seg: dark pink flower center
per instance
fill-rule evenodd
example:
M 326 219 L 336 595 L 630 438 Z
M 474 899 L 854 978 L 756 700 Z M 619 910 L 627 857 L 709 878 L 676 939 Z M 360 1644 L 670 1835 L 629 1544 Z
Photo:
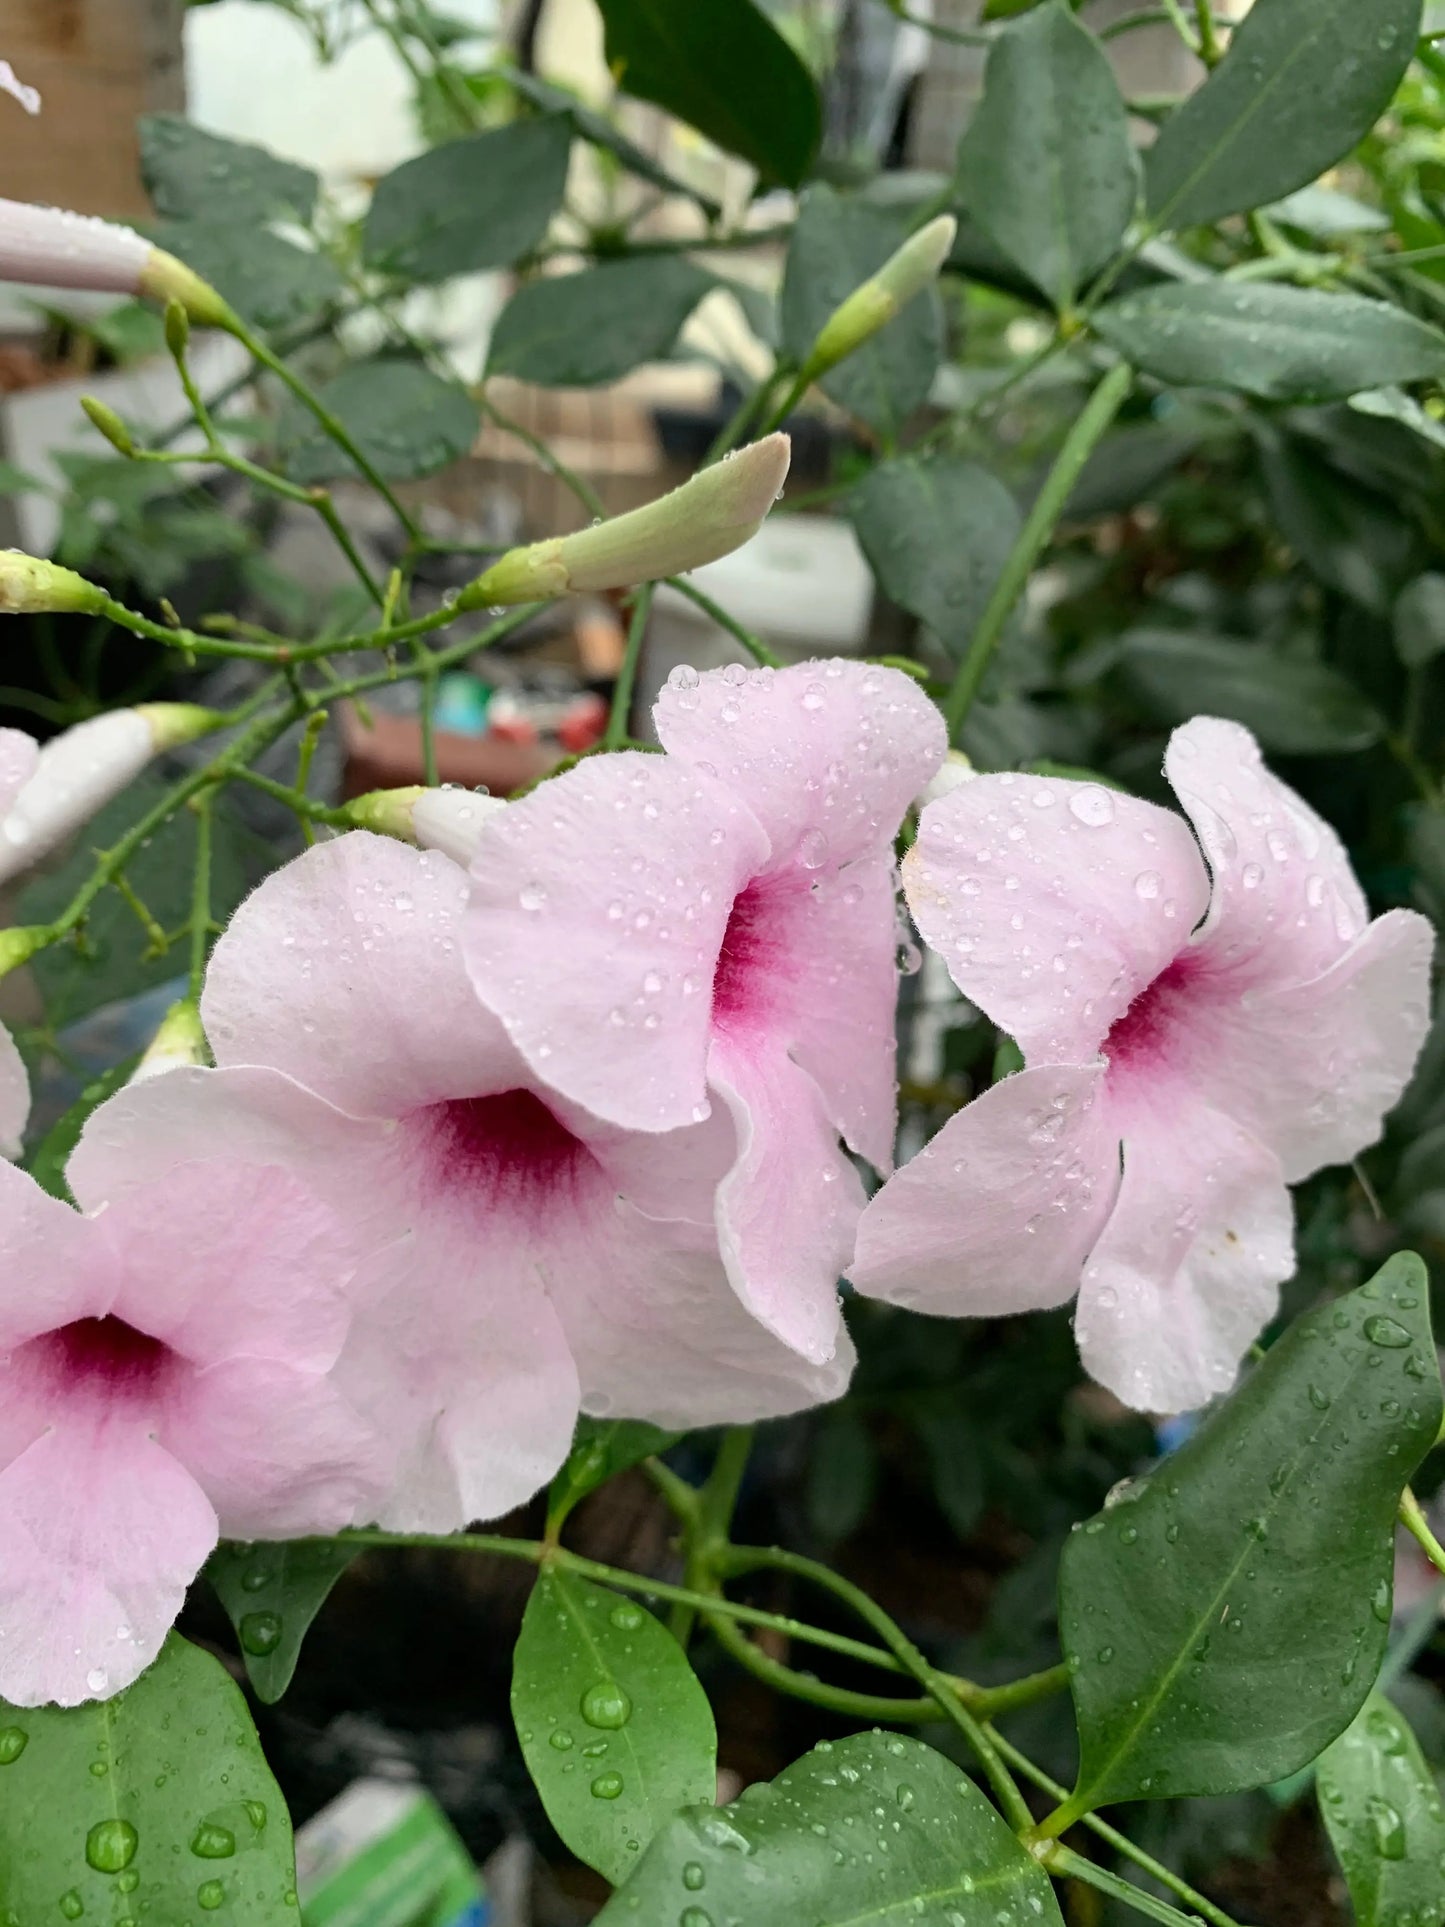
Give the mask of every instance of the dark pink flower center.
M 429 1107 L 424 1114 L 432 1135 L 429 1148 L 432 1166 L 448 1190 L 465 1190 L 483 1205 L 538 1206 L 551 1198 L 593 1160 L 589 1150 L 534 1093 L 519 1089 L 487 1096 L 446 1101 Z
M 766 1015 L 770 980 L 783 963 L 786 946 L 779 942 L 777 929 L 778 893 L 791 885 L 788 878 L 754 878 L 736 898 L 726 927 L 714 975 L 713 1022 L 725 1027 Z
M 1186 951 L 1175 957 L 1145 989 L 1141 991 L 1110 1029 L 1100 1049 L 1116 1072 L 1160 1067 L 1173 1037 L 1177 1035 L 1179 1014 L 1196 996 L 1191 984 L 1197 973 L 1197 960 L 1194 954 Z
M 116 1316 L 82 1318 L 37 1338 L 24 1348 L 61 1389 L 101 1393 L 112 1399 L 141 1398 L 155 1394 L 177 1357 L 170 1347 Z

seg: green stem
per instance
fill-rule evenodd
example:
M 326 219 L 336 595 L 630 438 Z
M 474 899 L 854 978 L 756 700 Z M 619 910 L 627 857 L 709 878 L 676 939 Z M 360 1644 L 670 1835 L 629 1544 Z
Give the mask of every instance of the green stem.
M 755 1434 L 753 1426 L 739 1426 L 726 1430 L 708 1478 L 697 1495 L 697 1516 L 686 1536 L 687 1556 L 684 1576 L 690 1588 L 701 1595 L 716 1589 L 716 1562 L 728 1545 L 728 1536 Z M 694 1609 L 682 1607 L 672 1613 L 671 1630 L 685 1650 L 690 1640 L 696 1616 Z
M 951 741 L 956 742 L 1010 617 L 1088 459 L 1112 423 L 1129 392 L 1134 378 L 1132 367 L 1122 362 L 1105 375 L 1070 431 L 1012 549 L 951 686 L 943 709 Z
M 1053 1875 L 1080 1880 L 1150 1919 L 1170 1927 L 1193 1927 L 1193 1921 L 1166 1902 L 1159 1900 L 1065 1846 L 1056 1844 L 1039 1856 L 1042 1863 Z
M 1157 25 L 1174 24 L 1174 17 L 1165 6 L 1160 5 L 1123 16 L 1095 30 L 1096 36 L 1100 41 L 1107 41 L 1139 29 Z
M 702 467 L 711 466 L 734 448 L 743 437 L 756 412 L 760 410 L 778 378 L 780 370 L 775 367 L 771 374 L 744 397 L 730 418 L 724 424 L 705 455 Z
M 889 11 L 903 22 L 921 28 L 933 37 L 955 44 L 976 47 L 986 47 L 992 44 L 995 36 L 983 30 L 952 27 L 911 12 L 903 0 L 883 0 Z
M 645 584 L 634 596 L 625 650 L 614 688 L 608 722 L 602 745 L 603 751 L 614 751 L 623 747 L 628 739 L 628 728 L 639 661 L 653 599 L 655 584 Z
M 1400 1502 L 1398 1515 L 1401 1522 L 1417 1541 L 1434 1567 L 1445 1575 L 1445 1550 L 1433 1532 L 1417 1498 L 1410 1487 L 1406 1485 Z
M 1139 1847 L 1124 1834 L 1094 1814 L 1082 1815 L 1083 1824 L 1122 1855 L 1182 1900 L 1211 1927 L 1237 1927 L 1237 1923 L 1171 1870 Z M 1033 1762 L 1001 1734 L 991 1728 L 990 1732 L 994 1745 L 1013 1768 L 1040 1789 L 1059 1801 L 1067 1799 L 1067 1790 Z
M 590 516 L 605 520 L 606 510 L 601 498 L 588 482 L 557 457 L 544 441 L 523 425 L 502 413 L 483 392 L 481 399 L 482 405 L 497 427 L 520 441 L 532 452 L 547 471 L 563 484 L 586 509 Z
M 789 418 L 804 399 L 812 385 L 812 378 L 800 372 L 793 380 L 780 401 L 770 410 L 761 427 L 757 429 L 753 439 L 761 439 L 778 429 Z
M 712 620 L 729 633 L 761 666 L 777 668 L 782 666 L 781 659 L 759 638 L 741 624 L 709 596 L 684 577 L 668 578 L 669 586 L 690 600 Z
M 944 1716 L 933 1697 L 886 1698 L 836 1686 L 802 1673 L 765 1653 L 724 1614 L 705 1612 L 711 1632 L 726 1653 L 746 1671 L 772 1689 L 850 1719 L 896 1725 L 939 1721 Z
M 355 827 L 354 821 L 342 810 L 314 802 L 299 789 L 286 785 L 250 768 L 242 768 L 235 772 L 236 779 L 290 808 L 304 824 L 318 824 L 343 830 Z
M 211 901 L 212 839 L 212 796 L 204 790 L 191 801 L 191 808 L 196 818 L 196 851 L 192 885 L 188 995 L 194 1002 L 199 1000 L 203 986 L 208 948 L 212 925 Z
M 1195 0 L 1195 9 L 1198 27 L 1199 47 L 1199 57 L 1206 67 L 1211 69 L 1218 65 L 1225 53 L 1217 32 L 1217 25 L 1213 15 L 1211 0 Z

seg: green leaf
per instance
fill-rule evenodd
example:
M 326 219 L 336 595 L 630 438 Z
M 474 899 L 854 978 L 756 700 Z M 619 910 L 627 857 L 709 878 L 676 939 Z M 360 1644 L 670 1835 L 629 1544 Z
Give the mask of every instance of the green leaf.
M 1445 1915 L 1445 1806 L 1413 1732 L 1400 1711 L 1380 1693 L 1374 1693 L 1348 1730 L 1324 1753 L 1318 1764 L 1317 1783 L 1321 1816 L 1346 1877 L 1358 1927 L 1430 1927 Z
M 1424 1264 L 1408 1252 L 1392 1259 L 1363 1287 L 1300 1318 L 1202 1428 L 1131 1496 L 1074 1531 L 1064 1550 L 1061 1572 L 1061 1626 L 1079 1725 L 1082 1764 L 1072 1806 L 1081 1809 L 1142 1797 L 1223 1794 L 1281 1779 L 1311 1761 L 1354 1718 L 1377 1676 L 1391 1617 L 1394 1521 L 1401 1490 L 1434 1440 L 1442 1410 Z
M 458 274 L 509 265 L 538 245 L 563 198 L 572 133 L 563 115 L 549 115 L 445 143 L 401 164 L 378 183 L 363 228 L 363 253 L 368 266 L 419 282 L 440 281 Z
M 47 485 L 26 471 L 7 461 L 0 461 L 0 495 L 46 492 Z
M 683 1436 L 640 1421 L 606 1420 L 584 1417 L 579 1420 L 571 1451 L 548 1492 L 548 1525 L 555 1529 L 583 1498 L 621 1472 L 665 1450 Z
M 946 1395 L 946 1402 L 924 1403 L 912 1416 L 929 1458 L 934 1496 L 940 1510 L 960 1539 L 967 1539 L 977 1525 L 985 1504 L 982 1443 L 975 1421 L 955 1404 L 956 1395 Z
M 1341 235 L 1388 231 L 1392 223 L 1387 213 L 1338 190 L 1320 185 L 1308 185 L 1264 210 L 1276 223 L 1294 228 L 1317 239 L 1330 240 Z
M 393 481 L 431 474 L 471 450 L 481 421 L 477 405 L 458 383 L 442 378 L 419 362 L 391 358 L 353 364 L 320 389 L 320 397 L 383 476 Z M 283 412 L 278 431 L 287 473 L 300 484 L 313 484 L 356 472 L 348 458 L 299 404 L 291 401 Z
M 291 1683 L 305 1636 L 340 1576 L 360 1553 L 357 1547 L 343 1540 L 317 1538 L 250 1544 L 221 1542 L 204 1569 L 235 1629 L 246 1671 L 259 1700 L 270 1705 L 281 1698 Z
M 1268 750 L 1299 755 L 1356 752 L 1380 740 L 1384 723 L 1353 684 L 1329 666 L 1312 659 L 1283 656 L 1263 646 L 1206 635 L 1140 628 L 1122 637 L 1120 662 L 1127 680 L 1160 720 L 1173 724 L 1200 713 L 1219 715 L 1244 723 Z
M 1445 449 L 1445 425 L 1433 415 L 1414 397 L 1398 388 L 1387 387 L 1376 390 L 1365 390 L 1350 396 L 1349 407 L 1358 414 L 1396 422 L 1438 449 Z
M 1059 0 L 1050 0 L 1000 37 L 989 54 L 984 94 L 959 148 L 959 191 L 963 205 L 986 235 L 1063 311 L 1071 307 L 1080 288 L 1116 253 L 1139 197 L 1139 167 L 1130 137 L 1127 112 L 1110 61 L 1097 40 Z
M 315 314 L 340 297 L 344 290 L 339 271 L 326 255 L 298 247 L 262 226 L 246 226 L 237 221 L 192 220 L 160 224 L 155 231 L 156 242 L 185 262 L 213 286 L 247 320 L 265 329 L 286 329 Z
M 821 183 L 804 193 L 789 249 L 780 304 L 782 346 L 793 361 L 801 365 L 821 329 L 837 307 L 880 267 L 907 236 L 906 216 L 840 195 Z M 936 287 L 917 296 L 887 325 L 823 378 L 823 390 L 841 407 L 884 435 L 893 435 L 928 394 L 943 353 L 942 307 Z
M 71 1708 L 19 1709 L 0 1704 L 0 1917 L 19 1922 L 148 1920 L 175 1924 L 215 1918 L 252 1927 L 296 1927 L 295 1864 L 289 1815 L 263 1754 L 242 1695 L 216 1660 L 172 1633 L 155 1663 L 129 1688 L 108 1700 Z
M 539 278 L 519 288 L 499 317 L 491 339 L 487 373 L 506 373 L 541 385 L 588 386 L 615 381 L 640 364 L 667 356 L 688 316 L 714 284 L 714 277 L 684 256 L 656 255 L 609 263 L 572 274 Z
M 178 114 L 143 115 L 138 124 L 142 178 L 159 216 L 183 221 L 195 218 L 211 224 L 258 222 L 289 216 L 304 224 L 310 220 L 318 193 L 318 177 L 311 169 L 277 157 L 262 147 L 230 140 L 205 131 Z
M 925 458 L 906 457 L 877 465 L 852 497 L 851 514 L 862 547 L 883 591 L 897 604 L 919 618 L 955 657 L 963 652 L 986 605 L 1020 529 L 1022 519 L 1010 492 L 986 470 L 960 456 L 942 455 Z
M 697 203 L 712 220 L 722 215 L 720 203 L 670 173 L 622 132 L 615 124 L 565 88 L 519 69 L 507 68 L 503 77 L 516 93 L 548 113 L 560 113 L 567 118 L 576 136 L 610 153 L 629 172 L 668 193 L 683 195 Z
M 680 1646 L 657 1620 L 631 1600 L 559 1569 L 544 1569 L 529 1600 L 515 1653 L 511 1705 L 526 1764 L 557 1833 L 575 1855 L 617 1885 L 637 1866 L 640 1852 L 677 1807 L 712 1800 L 716 1790 L 716 1738 L 711 1708 Z
M 1283 537 L 1322 582 L 1380 615 L 1386 614 L 1401 586 L 1420 563 L 1414 527 L 1390 498 L 1353 480 L 1333 464 L 1320 460 L 1293 441 L 1266 440 L 1262 453 L 1262 471 L 1269 503 Z
M 597 1916 L 597 1927 L 628 1927 L 632 1923 L 746 1922 L 746 1927 L 863 1927 L 863 1923 L 914 1922 L 919 1927 L 994 1927 L 1004 1919 L 1039 1927 L 1063 1927 L 1049 1878 L 976 1786 L 950 1760 L 917 1740 L 874 1731 L 819 1745 L 770 1782 L 749 1787 L 741 1800 L 721 1809 L 694 1809 L 669 1820 L 626 1885 Z
M 691 125 L 719 146 L 753 164 L 765 183 L 799 187 L 809 170 L 821 138 L 822 117 L 818 89 L 802 60 L 752 0 L 606 0 L 597 0 L 604 24 L 606 60 L 625 92 L 652 102 Z
M 1157 226 L 1176 228 L 1211 222 L 1225 215 L 1264 206 L 1310 183 L 1354 148 L 1387 107 L 1412 57 L 1421 17 L 1421 0 L 1258 0 L 1234 32 L 1227 56 L 1193 95 L 1166 121 L 1144 162 L 1148 212 Z
M 1361 390 L 1445 376 L 1445 335 L 1401 310 L 1363 297 L 1263 283 L 1216 282 L 1160 286 L 1106 305 L 1093 319 L 1098 334 L 1130 361 L 1167 384 L 1225 387 L 1269 400 L 1298 402 L 1340 400 Z
M 116 892 L 106 891 L 90 906 L 81 946 L 71 941 L 40 952 L 29 965 L 41 993 L 47 1023 L 54 1031 L 105 1005 L 174 979 L 184 967 L 183 955 L 174 949 L 162 957 L 147 956 L 148 938 L 133 913 Z M 165 794 L 167 786 L 154 771 L 146 771 L 78 833 L 72 854 L 56 867 L 35 876 L 21 891 L 15 915 L 20 923 L 53 921 L 94 869 L 94 852 L 109 847 Z M 131 884 L 164 929 L 177 930 L 188 919 L 196 830 L 194 816 L 182 809 L 151 840 L 126 868 Z M 275 852 L 223 807 L 214 812 L 212 848 L 212 905 L 217 920 L 224 921 L 256 881 L 275 864 Z
M 1445 652 L 1445 575 L 1433 572 L 1419 575 L 1401 594 L 1395 604 L 1393 618 L 1395 648 L 1401 660 L 1410 668 L 1418 668 Z
M 858 1412 L 846 1405 L 835 1405 L 822 1413 L 810 1447 L 804 1497 L 808 1522 L 821 1539 L 833 1544 L 847 1537 L 860 1525 L 870 1509 L 878 1482 L 878 1457 L 869 1429 Z
M 133 1053 L 120 1062 L 110 1067 L 84 1089 L 81 1095 L 50 1128 L 24 1165 L 40 1187 L 52 1196 L 73 1204 L 74 1200 L 65 1179 L 65 1168 L 88 1118 L 99 1105 L 128 1082 L 139 1061 L 139 1054 Z

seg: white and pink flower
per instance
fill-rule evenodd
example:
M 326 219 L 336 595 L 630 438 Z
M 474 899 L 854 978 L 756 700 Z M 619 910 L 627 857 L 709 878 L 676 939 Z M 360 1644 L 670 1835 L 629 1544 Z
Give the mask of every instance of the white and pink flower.
M 29 1084 L 25 1066 L 9 1032 L 0 1024 L 0 1158 L 12 1159 L 19 1156 L 30 1107 Z M 24 732 L 0 728 L 0 824 L 4 820 L 14 802 L 34 773 L 39 752 L 37 743 Z
M 16 1705 L 75 1704 L 121 1690 L 155 1657 L 191 1583 L 221 1534 L 251 1539 L 331 1532 L 372 1516 L 391 1475 L 391 1452 L 341 1395 L 330 1375 L 349 1328 L 345 1285 L 354 1256 L 338 1220 L 283 1171 L 209 1161 L 181 1164 L 88 1217 L 44 1193 L 31 1177 L 0 1163 L 0 1235 L 5 1284 L 0 1316 L 0 1532 L 7 1550 L 0 1571 L 0 1696 Z M 98 1204 L 88 1187 L 103 1184 L 103 1157 L 88 1158 L 72 1174 L 81 1203 Z
M 846 1348 L 836 1281 L 851 1258 L 863 1191 L 840 1139 L 882 1171 L 891 1167 L 896 1111 L 894 1020 L 898 948 L 892 842 L 909 802 L 941 764 L 946 744 L 939 712 L 901 672 L 835 660 L 770 671 L 676 672 L 654 712 L 665 756 L 630 753 L 592 759 L 509 807 L 486 824 L 475 858 L 465 943 L 472 980 L 537 1079 L 595 1115 L 636 1133 L 671 1133 L 724 1110 L 736 1140 L 714 1200 L 718 1243 L 739 1301 L 786 1345 L 822 1367 Z
M 964 993 L 1019 1042 L 1027 1066 L 967 1106 L 871 1202 L 849 1276 L 862 1292 L 932 1313 L 992 1315 L 1060 1304 L 1078 1292 L 1076 1331 L 1086 1368 L 1131 1405 L 1170 1412 L 1193 1407 L 1228 1388 L 1294 1264 L 1288 1185 L 1373 1143 L 1406 1082 L 1426 1032 L 1431 929 L 1422 916 L 1395 910 L 1373 921 L 1336 834 L 1262 764 L 1252 736 L 1231 722 L 1198 717 L 1171 738 L 1165 770 L 1190 820 L 1097 785 L 1019 775 L 982 776 L 927 807 L 904 885 L 917 925 Z

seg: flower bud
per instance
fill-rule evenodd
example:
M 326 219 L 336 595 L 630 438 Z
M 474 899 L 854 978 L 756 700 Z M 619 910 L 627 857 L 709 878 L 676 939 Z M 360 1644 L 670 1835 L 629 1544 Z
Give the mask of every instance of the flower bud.
M 679 488 L 646 506 L 573 533 L 510 551 L 462 592 L 458 606 L 465 609 L 556 598 L 564 593 L 593 592 L 628 587 L 691 570 L 735 550 L 754 535 L 781 490 L 788 467 L 791 446 L 786 435 L 776 433 L 703 470 Z
M 47 944 L 51 934 L 46 926 L 21 926 L 0 929 L 0 979 L 22 965 Z
M 58 845 L 136 777 L 155 754 L 218 728 L 226 721 L 218 712 L 188 704 L 154 704 L 114 711 L 89 719 L 43 744 L 33 773 L 21 788 L 0 825 L 0 883 L 26 869 Z
M 127 427 L 116 412 L 106 404 L 93 396 L 82 396 L 80 406 L 101 435 L 124 457 L 133 457 L 136 451 L 134 442 Z
M 886 262 L 841 303 L 821 329 L 805 362 L 801 375 L 808 383 L 817 380 L 876 334 L 937 276 L 953 245 L 957 226 L 954 216 L 941 215 L 910 236 Z
M 197 1004 L 192 998 L 183 998 L 170 1007 L 129 1081 L 133 1085 L 169 1070 L 204 1065 L 208 1060 L 208 1047 Z
M 506 806 L 504 800 L 461 788 L 414 786 L 369 792 L 342 807 L 355 826 L 446 854 L 464 868 L 468 867 L 487 819 Z
M 976 779 L 979 773 L 962 751 L 954 749 L 949 751 L 943 763 L 915 800 L 914 808 L 919 811 L 949 793 L 962 784 Z
M 0 613 L 76 612 L 93 614 L 102 612 L 107 599 L 105 591 L 73 571 L 16 550 L 0 550 Z
M 221 296 L 187 266 L 128 227 L 66 210 L 0 199 L 0 280 L 38 283 L 49 286 L 149 296 L 163 303 L 176 298 L 192 319 L 200 324 L 231 328 L 236 318 Z

